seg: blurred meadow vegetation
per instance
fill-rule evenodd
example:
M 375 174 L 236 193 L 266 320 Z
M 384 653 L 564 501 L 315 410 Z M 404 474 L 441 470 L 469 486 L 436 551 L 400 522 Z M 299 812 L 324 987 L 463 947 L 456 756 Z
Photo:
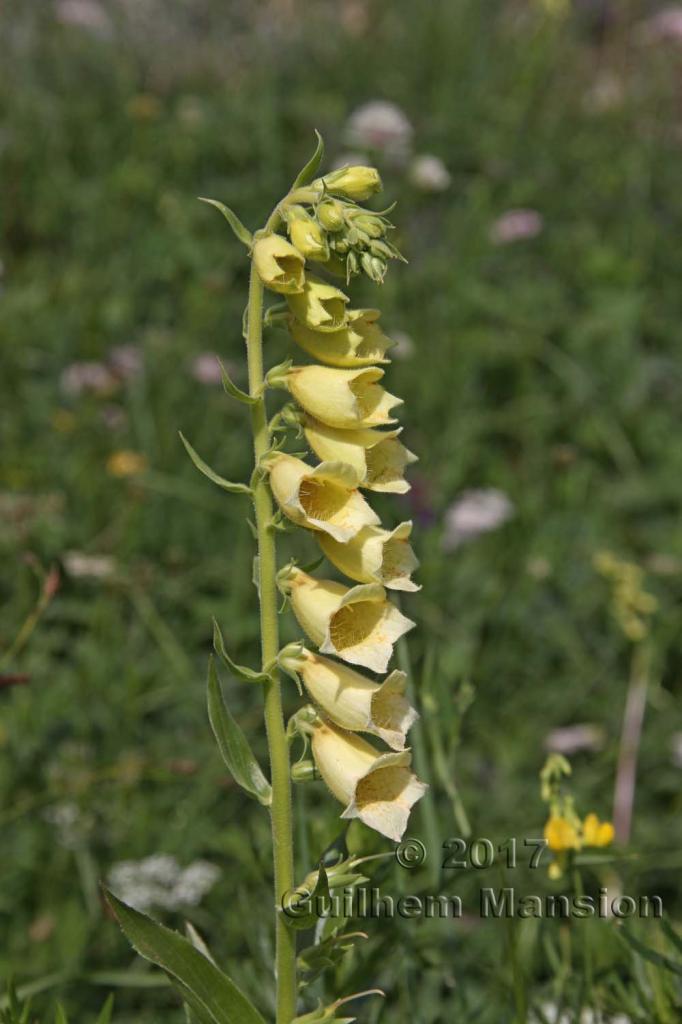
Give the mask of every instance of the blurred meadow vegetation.
M 215 614 L 237 660 L 256 665 L 257 637 L 247 503 L 214 489 L 191 467 L 177 430 L 227 479 L 246 479 L 251 461 L 244 411 L 207 378 L 205 353 L 218 352 L 245 384 L 241 325 L 249 262 L 222 220 L 195 196 L 227 201 L 250 228 L 258 227 L 311 151 L 315 127 L 324 134 L 331 161 L 348 150 L 343 128 L 352 110 L 374 98 L 397 103 L 414 127 L 413 150 L 440 156 L 452 178 L 443 191 L 419 189 L 402 161 L 365 149 L 381 168 L 408 266 L 392 270 L 380 296 L 386 328 L 403 336 L 389 389 L 405 398 L 405 441 L 420 457 L 399 517 L 415 519 L 422 588 L 410 650 L 437 822 L 434 830 L 418 807 L 408 833 L 428 841 L 429 862 L 417 872 L 382 861 L 371 877 L 386 892 L 460 892 L 469 912 L 462 921 L 368 921 L 368 939 L 310 991 L 312 997 L 379 986 L 388 994 L 356 1010 L 363 1021 L 550 1021 L 548 1003 L 623 1012 L 631 1021 L 679 1021 L 681 951 L 656 922 L 628 922 L 634 950 L 611 921 L 479 921 L 477 888 L 504 884 L 499 870 L 437 873 L 440 843 L 466 828 L 495 842 L 541 835 L 545 812 L 537 788 L 548 732 L 586 722 L 603 741 L 574 754 L 572 783 L 579 806 L 609 818 L 632 646 L 611 613 L 609 583 L 594 569 L 594 555 L 606 549 L 641 566 L 658 604 L 646 641 L 651 667 L 630 845 L 584 875 L 587 889 L 619 884 L 627 894 L 659 893 L 672 923 L 682 918 L 680 801 L 682 524 L 679 516 L 682 280 L 682 43 L 646 31 L 659 5 L 621 0 L 567 4 L 468 0 L 220 3 L 216 0 L 80 3 L 26 0 L 2 7 L 1 249 L 0 646 L 5 685 L 0 690 L 0 976 L 36 992 L 33 1010 L 50 1022 L 58 998 L 76 1023 L 94 1020 L 109 990 L 116 991 L 116 1024 L 181 1023 L 185 1016 L 172 992 L 134 955 L 101 903 L 98 885 L 117 863 L 165 853 L 184 867 L 200 859 L 220 868 L 219 879 L 199 904 L 152 912 L 176 928 L 189 918 L 266 1016 L 272 1008 L 268 817 L 225 775 L 205 718 L 205 666 Z M 453 502 L 467 489 L 497 488 L 515 510 L 501 528 L 444 551 L 445 518 Z M 295 789 L 307 822 L 296 839 L 301 879 L 340 832 L 336 811 L 312 785 Z M 262 755 L 258 691 L 230 679 L 225 686 L 233 711 Z M 536 237 L 496 245 L 493 226 L 506 211 L 522 208 L 541 214 Z M 506 883 L 533 894 L 562 891 L 542 869 L 508 871 Z M 354 825 L 348 846 L 368 852 L 387 848 Z M 294 354 L 274 330 L 266 343 L 270 364 Z M 72 366 L 86 362 L 101 366 L 82 384 Z M 361 285 L 355 304 L 379 304 L 370 286 Z M 285 640 L 299 635 L 285 616 Z

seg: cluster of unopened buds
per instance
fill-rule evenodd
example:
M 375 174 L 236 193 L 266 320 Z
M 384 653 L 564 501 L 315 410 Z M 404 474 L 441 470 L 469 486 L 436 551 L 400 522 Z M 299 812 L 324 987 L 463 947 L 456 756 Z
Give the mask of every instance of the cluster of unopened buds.
M 411 522 L 385 530 L 363 492 L 405 493 L 409 488 L 403 473 L 414 457 L 399 439 L 392 411 L 401 401 L 381 387 L 390 341 L 379 325 L 379 310 L 348 308 L 349 298 L 343 291 L 307 270 L 309 261 L 348 279 L 361 271 L 377 283 L 383 280 L 387 259 L 401 256 L 385 238 L 390 225 L 383 214 L 374 214 L 357 205 L 382 188 L 376 169 L 348 166 L 291 193 L 281 208 L 282 220 L 289 237 L 273 231 L 255 237 L 251 257 L 265 286 L 285 297 L 286 307 L 268 311 L 266 323 L 286 327 L 296 344 L 318 362 L 304 365 L 281 364 L 266 375 L 268 386 L 285 388 L 294 400 L 271 421 L 272 434 L 294 427 L 320 461 L 315 467 L 275 443 L 260 461 L 279 509 L 280 523 L 289 522 L 312 532 L 327 560 L 351 581 L 351 585 L 315 577 L 292 563 L 280 570 L 277 581 L 315 652 L 301 643 L 286 646 L 277 663 L 303 686 L 315 707 L 293 717 L 288 733 L 310 744 L 316 768 L 303 760 L 292 769 L 295 782 L 319 773 L 344 807 L 342 818 L 357 818 L 394 841 L 402 838 L 411 808 L 427 788 L 412 774 L 405 734 L 417 716 L 405 695 L 406 674 L 395 670 L 378 682 L 358 672 L 352 665 L 385 674 L 396 642 L 414 625 L 389 598 L 387 591 L 416 591 L 411 575 L 418 564 L 409 542 Z M 370 732 L 391 748 L 383 753 L 358 735 Z

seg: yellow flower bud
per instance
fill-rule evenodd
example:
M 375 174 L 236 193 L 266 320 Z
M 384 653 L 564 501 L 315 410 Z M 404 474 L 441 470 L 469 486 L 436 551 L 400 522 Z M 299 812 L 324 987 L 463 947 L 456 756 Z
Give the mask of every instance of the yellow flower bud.
M 551 815 L 546 824 L 544 830 L 544 837 L 547 841 L 549 848 L 554 851 L 561 851 L 580 848 L 580 840 L 577 830 L 574 825 L 565 818 L 558 815 Z
M 397 405 L 402 404 L 402 400 L 388 393 L 376 382 L 384 376 L 384 371 L 377 367 L 351 370 L 310 365 L 292 367 L 286 374 L 285 383 L 291 393 L 306 412 L 327 425 L 344 429 L 385 425 L 395 422 L 395 418 L 388 415 L 390 410 Z
M 583 841 L 584 845 L 594 847 L 602 847 L 610 845 L 614 838 L 615 833 L 613 825 L 609 822 L 601 822 L 596 813 L 591 813 L 586 816 L 583 825 Z
M 392 590 L 413 591 L 420 589 L 409 577 L 418 566 L 418 561 L 408 541 L 412 528 L 412 523 L 408 521 L 400 524 L 395 530 L 389 531 L 373 526 L 365 527 L 344 544 L 329 536 L 320 538 L 320 544 L 327 558 L 345 575 L 361 583 L 379 583 Z
M 273 291 L 289 295 L 302 292 L 305 284 L 304 258 L 292 244 L 279 234 L 270 234 L 258 238 L 253 246 L 252 257 L 258 273 L 264 284 Z
M 321 723 L 314 729 L 311 741 L 313 755 L 320 773 L 332 793 L 345 807 L 341 817 L 345 819 L 359 818 L 364 824 L 390 839 L 399 842 L 406 829 L 411 808 L 424 794 L 427 788 L 410 770 L 411 754 L 408 750 L 397 753 L 380 753 L 370 744 L 353 733 L 344 732 L 328 723 Z
M 386 431 L 371 429 L 344 430 L 328 426 L 310 417 L 306 417 L 304 427 L 306 438 L 311 448 L 321 460 L 346 462 L 356 470 L 360 487 L 379 492 L 406 493 L 411 487 L 404 477 L 404 472 L 407 465 L 418 460 L 397 438 L 403 428 Z
M 342 291 L 312 275 L 307 275 L 301 289 L 297 289 L 297 294 L 291 294 L 287 300 L 292 313 L 300 321 L 312 329 L 323 332 L 340 330 L 347 323 L 347 316 L 345 307 L 349 299 Z M 294 249 L 301 260 L 300 254 Z
M 312 183 L 312 188 L 320 191 L 324 191 L 358 201 L 364 201 L 382 189 L 382 184 L 378 169 L 368 166 L 357 165 L 343 167 L 328 174 Z
M 295 341 L 308 353 L 321 362 L 332 366 L 343 367 L 361 367 L 389 361 L 385 356 L 385 351 L 392 343 L 379 327 L 377 321 L 380 315 L 379 310 L 349 310 L 347 326 L 338 331 L 322 334 L 318 331 L 312 330 L 292 317 L 289 324 L 291 333 Z
M 337 462 L 324 462 L 313 468 L 302 460 L 278 451 L 267 459 L 265 465 L 269 472 L 272 492 L 285 515 L 297 525 L 325 533 L 340 543 L 348 541 L 366 526 L 379 524 L 380 520 L 357 489 L 357 478 L 352 468 L 345 464 Z
M 296 656 L 284 660 L 283 667 L 293 669 L 299 673 L 310 697 L 328 718 L 343 729 L 354 731 L 367 731 L 378 736 L 394 749 L 404 750 L 406 733 L 418 716 L 404 695 L 406 680 L 405 673 L 395 670 L 381 684 L 374 682 L 347 666 L 304 649 Z
M 387 600 L 384 588 L 377 584 L 362 585 L 350 588 L 330 580 L 319 580 L 293 567 L 281 583 L 282 589 L 288 594 L 292 608 L 301 627 L 322 653 L 334 654 L 349 663 L 363 666 L 379 673 L 385 671 L 392 655 L 394 643 L 415 625 Z
M 287 223 L 289 235 L 291 242 L 304 258 L 324 262 L 329 258 L 329 247 L 324 233 L 317 222 L 300 206 L 292 206 L 287 212 Z

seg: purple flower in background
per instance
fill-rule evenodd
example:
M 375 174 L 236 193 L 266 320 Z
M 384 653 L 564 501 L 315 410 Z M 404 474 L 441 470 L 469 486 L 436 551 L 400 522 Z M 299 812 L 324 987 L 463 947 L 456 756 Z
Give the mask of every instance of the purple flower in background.
M 514 505 L 505 493 L 499 490 L 492 489 L 474 489 L 465 491 L 446 511 L 444 522 L 443 547 L 444 551 L 450 551 L 482 534 L 496 530 L 514 515 Z
M 664 42 L 669 41 L 682 44 L 682 5 L 673 5 L 663 9 L 645 21 L 643 25 L 643 36 L 647 41 L 656 42 L 660 41 Z
M 553 729 L 545 736 L 544 745 L 546 750 L 568 756 L 581 751 L 597 751 L 603 748 L 605 740 L 604 730 L 596 724 L 582 723 Z
M 410 508 L 410 517 L 415 520 L 421 525 L 427 527 L 432 525 L 436 520 L 436 516 L 432 501 L 430 484 L 426 477 L 416 474 L 411 477 L 411 490 L 403 497 Z
M 510 209 L 500 216 L 492 225 L 490 229 L 490 238 L 494 245 L 503 245 L 522 240 L 534 238 L 542 232 L 544 225 L 543 218 L 538 211 L 527 208 Z
M 109 363 L 116 375 L 122 379 L 126 380 L 136 376 L 142 372 L 143 368 L 143 355 L 140 348 L 132 344 L 124 344 L 112 348 L 109 353 Z
M 199 382 L 207 386 L 220 385 L 222 378 L 218 354 L 214 352 L 203 352 L 196 356 L 192 361 L 190 371 L 193 377 Z

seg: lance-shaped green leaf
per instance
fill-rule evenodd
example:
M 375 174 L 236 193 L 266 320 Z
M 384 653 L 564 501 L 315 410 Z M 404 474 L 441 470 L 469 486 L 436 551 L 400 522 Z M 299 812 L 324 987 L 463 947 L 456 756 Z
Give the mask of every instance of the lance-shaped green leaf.
M 251 232 L 246 228 L 234 212 L 222 202 L 208 198 L 202 197 L 198 197 L 201 201 L 213 206 L 220 211 L 228 222 L 236 237 L 249 249 L 253 241 Z
M 107 999 L 97 1019 L 96 1024 L 110 1024 L 112 1016 L 114 1004 L 114 998 L 112 993 Z
M 68 1019 L 64 1010 L 60 1003 L 56 1008 L 55 1016 L 54 1020 L 54 1024 L 68 1024 Z
M 272 802 L 272 790 L 257 761 L 243 732 L 231 714 L 224 700 L 212 657 L 209 660 L 207 695 L 209 720 L 223 760 L 237 783 L 266 807 Z
M 317 140 L 317 144 L 314 153 L 299 173 L 293 183 L 292 187 L 292 191 L 308 184 L 314 177 L 322 161 L 324 154 L 324 143 L 322 137 L 316 129 L 315 134 Z
M 226 650 L 221 630 L 217 622 L 214 617 L 213 622 L 213 644 L 215 652 L 221 659 L 230 672 L 237 678 L 243 681 L 254 682 L 264 682 L 270 678 L 269 672 L 256 671 L 245 666 L 240 665 L 234 662 L 229 655 Z
M 259 400 L 259 396 L 252 396 L 238 387 L 231 379 L 222 361 L 218 359 L 221 371 L 222 383 L 225 391 L 232 397 L 244 404 L 249 405 L 255 405 Z
M 187 452 L 197 469 L 209 479 L 223 489 L 231 493 L 252 494 L 251 488 L 247 485 L 242 483 L 235 483 L 228 481 L 215 472 L 198 454 L 181 432 L 178 433 Z
M 106 897 L 124 933 L 138 954 L 164 970 L 202 1024 L 265 1024 L 264 1019 L 248 999 L 226 974 L 221 971 L 204 956 L 183 936 L 166 928 L 120 901 L 111 892 L 106 892 Z

